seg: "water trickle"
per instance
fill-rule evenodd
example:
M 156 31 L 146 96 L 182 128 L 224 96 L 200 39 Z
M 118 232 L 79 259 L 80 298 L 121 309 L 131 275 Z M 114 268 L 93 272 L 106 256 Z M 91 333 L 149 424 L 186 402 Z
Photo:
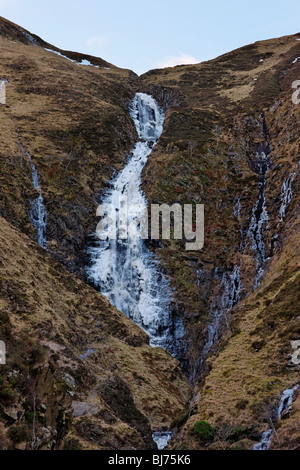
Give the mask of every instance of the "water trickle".
M 79 359 L 83 360 L 85 359 L 92 354 L 96 352 L 93 349 L 89 348 L 88 348 L 86 352 L 79 356 Z
M 37 199 L 31 201 L 31 211 L 30 215 L 31 221 L 33 225 L 36 230 L 38 239 L 38 244 L 43 248 L 47 249 L 46 233 L 47 217 L 47 213 L 44 204 L 42 194 L 39 183 L 37 171 L 35 166 L 29 153 L 25 152 L 28 158 L 31 166 L 32 174 L 32 181 L 34 188 L 40 193 Z
M 296 172 L 292 172 L 284 181 L 282 185 L 281 194 L 281 205 L 279 210 L 280 222 L 282 222 L 285 217 L 287 208 L 291 201 L 293 196 L 292 185 L 292 184 L 296 177 Z
M 275 413 L 275 417 L 274 421 L 279 420 L 284 412 L 290 408 L 293 402 L 294 396 L 295 391 L 300 387 L 296 384 L 295 386 L 282 392 L 281 398 L 278 406 Z M 268 450 L 274 433 L 273 429 L 269 429 L 262 433 L 261 439 L 258 444 L 254 445 L 253 450 Z
M 264 232 L 269 228 L 268 217 L 265 194 L 266 188 L 266 173 L 270 170 L 271 163 L 265 152 L 256 153 L 256 157 L 254 163 L 254 171 L 259 175 L 260 179 L 258 185 L 258 198 L 252 212 L 249 228 L 247 234 L 247 238 L 251 240 L 251 250 L 255 253 L 256 267 L 256 276 L 254 284 L 254 289 L 259 285 L 263 275 L 266 258 L 266 247 L 264 237 Z
M 254 445 L 253 450 L 268 450 L 271 440 L 272 440 L 273 432 L 271 429 L 268 430 L 262 433 L 261 440 L 258 444 Z
M 183 332 L 182 319 L 174 320 L 170 306 L 171 298 L 171 293 L 168 282 L 159 267 L 159 260 L 146 246 L 144 240 L 128 231 L 128 238 L 122 239 L 117 235 L 116 239 L 110 239 L 98 241 L 89 250 L 91 265 L 87 270 L 88 277 L 110 301 L 115 306 L 145 330 L 150 337 L 150 345 L 163 347 L 175 355 L 179 354 Z M 163 131 L 164 114 L 156 102 L 151 96 L 141 93 L 137 93 L 130 106 L 130 114 L 135 124 L 137 132 L 141 140 L 136 144 L 131 152 L 130 158 L 124 169 L 119 173 L 111 183 L 111 187 L 106 191 L 102 203 L 114 205 L 115 210 L 119 208 L 120 200 L 126 195 L 127 201 L 127 216 L 130 223 L 139 219 L 147 207 L 147 202 L 141 188 L 141 175 L 145 164 L 155 144 Z
M 233 208 L 233 215 L 239 219 L 240 219 L 241 215 L 241 197 L 239 197 L 236 203 Z
M 232 272 L 226 271 L 222 274 L 222 277 L 220 287 L 221 296 L 218 296 L 213 302 L 210 313 L 210 320 L 208 326 L 208 335 L 201 356 L 201 360 L 203 361 L 212 347 L 220 338 L 221 334 L 220 329 L 223 322 L 227 322 L 227 313 L 240 299 L 241 293 L 240 266 L 234 266 Z M 218 273 L 216 271 L 214 275 L 218 277 Z

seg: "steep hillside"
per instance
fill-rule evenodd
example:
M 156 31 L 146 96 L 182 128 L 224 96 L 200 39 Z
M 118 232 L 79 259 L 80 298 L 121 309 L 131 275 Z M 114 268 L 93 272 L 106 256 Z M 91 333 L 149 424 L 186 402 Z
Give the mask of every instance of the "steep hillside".
M 292 83 L 300 78 L 300 34 L 254 43 L 204 63 L 150 71 L 140 77 L 97 58 L 59 49 L 20 27 L 0 18 L 0 77 L 7 79 L 7 106 L 0 105 L 0 151 L 1 279 L 1 334 L 8 343 L 8 365 L 0 370 L 2 446 L 69 448 L 151 448 L 151 431 L 170 426 L 176 435 L 173 448 L 248 449 L 258 442 L 263 431 L 277 427 L 270 448 L 298 448 L 300 444 L 299 419 L 299 392 L 295 392 L 293 409 L 287 409 L 283 419 L 275 422 L 274 413 L 284 390 L 299 383 L 299 367 L 291 362 L 291 341 L 300 341 L 299 318 L 299 151 L 300 107 L 292 101 Z M 147 163 L 143 176 L 143 187 L 149 203 L 203 203 L 205 207 L 205 244 L 201 251 L 185 251 L 185 240 L 148 241 L 148 246 L 161 258 L 161 266 L 172 287 L 172 310 L 184 320 L 184 355 L 180 364 L 161 348 L 150 348 L 146 335 L 91 287 L 86 284 L 87 250 L 97 223 L 96 207 L 115 172 L 125 165 L 129 151 L 138 139 L 127 105 L 136 92 L 150 93 L 165 110 L 164 130 Z M 37 236 L 32 219 L 32 204 L 40 195 L 48 216 L 45 234 L 48 252 L 36 246 Z M 214 429 L 205 441 L 194 429 L 195 422 L 203 420 Z M 194 387 L 189 405 L 190 390 L 182 371 Z M 38 183 L 33 181 L 33 164 L 38 176 Z
M 261 236 L 266 247 L 265 260 L 274 248 L 267 246 L 275 235 L 281 203 L 282 182 L 296 169 L 298 152 L 298 110 L 291 100 L 293 90 L 290 85 L 296 79 L 299 62 L 292 64 L 299 53 L 299 43 L 294 35 L 245 47 L 209 62 L 193 66 L 181 66 L 170 69 L 152 71 L 141 77 L 145 89 L 151 91 L 167 107 L 165 131 L 147 166 L 144 187 L 151 202 L 205 203 L 205 246 L 202 253 L 184 253 L 183 243 L 168 241 L 160 252 L 167 264 L 174 280 L 183 312 L 187 315 L 191 333 L 195 332 L 194 323 L 200 322 L 200 332 L 207 319 L 211 294 L 216 297 L 223 273 L 229 283 L 235 266 L 239 267 L 241 283 L 245 294 L 250 292 L 255 282 L 257 253 L 251 248 L 250 215 L 258 199 L 261 179 L 259 158 L 262 152 L 268 157 L 268 168 L 263 169 L 266 188 L 265 196 L 269 222 L 273 226 Z M 285 120 L 279 122 L 281 114 Z M 196 338 L 197 349 L 200 338 Z M 293 187 L 297 184 L 294 178 Z
M 218 426 L 219 440 L 234 442 L 252 437 L 240 446 L 250 447 L 268 424 L 264 409 L 277 403 L 281 392 L 299 381 L 299 366 L 290 367 L 291 340 L 299 340 L 299 137 L 299 107 L 292 102 L 292 84 L 300 75 L 300 63 L 294 59 L 300 55 L 299 35 L 257 43 L 232 52 L 207 63 L 149 72 L 140 78 L 146 90 L 151 91 L 167 109 L 164 133 L 146 168 L 144 186 L 150 202 L 205 203 L 205 245 L 202 252 L 185 253 L 183 243 L 178 241 L 164 242 L 160 252 L 177 294 L 177 304 L 185 319 L 190 377 L 194 379 L 206 371 L 196 388 L 190 410 L 192 414 L 178 440 L 178 445 L 198 448 L 203 446 L 193 431 L 193 424 L 201 419 Z M 279 429 L 273 446 L 284 448 L 289 428 L 288 424 Z M 227 333 L 227 338 L 218 355 L 219 339 Z M 229 447 L 229 443 L 220 442 L 218 448 Z M 299 446 L 299 431 L 297 427 L 295 439 Z
M 109 304 L 105 298 L 66 271 L 25 235 L 1 218 L 0 231 L 0 242 L 1 338 L 5 340 L 7 351 L 7 364 L 0 367 L 0 410 L 1 446 L 5 448 L 78 448 L 113 449 L 152 448 L 154 444 L 151 437 L 151 432 L 168 426 L 183 408 L 189 398 L 189 387 L 176 360 L 160 348 L 150 348 L 147 336 L 135 324 Z
M 40 184 L 48 216 L 47 233 L 48 247 L 57 260 L 61 261 L 72 271 L 83 277 L 82 267 L 86 265 L 85 249 L 89 235 L 95 230 L 97 199 L 113 172 L 124 164 L 127 152 L 131 148 L 136 132 L 127 109 L 127 104 L 134 94 L 132 83 L 136 76 L 132 72 L 115 67 L 99 59 L 59 50 L 4 19 L 0 19 L 0 45 L 1 55 L 0 76 L 7 80 L 7 107 L 1 107 L 0 120 L 2 138 L 0 143 L 1 173 L 1 188 L 0 211 L 4 217 L 27 234 L 36 238 L 30 219 L 30 200 L 38 197 L 31 182 L 31 168 L 26 151 L 30 154 L 39 175 Z M 79 65 L 81 60 L 90 62 L 94 65 Z M 59 52 L 63 57 L 48 50 Z

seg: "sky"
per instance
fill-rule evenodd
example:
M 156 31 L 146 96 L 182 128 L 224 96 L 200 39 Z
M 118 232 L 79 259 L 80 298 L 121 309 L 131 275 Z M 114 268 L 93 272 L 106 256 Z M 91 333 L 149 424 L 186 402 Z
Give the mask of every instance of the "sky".
M 0 15 L 21 26 L 61 49 L 76 51 L 100 57 L 117 66 L 130 69 L 140 74 L 150 69 L 189 63 L 195 63 L 211 59 L 244 45 L 260 40 L 296 33 L 300 31 L 300 0 L 252 0 L 248 2 L 237 0 L 104 0 L 0 0 Z

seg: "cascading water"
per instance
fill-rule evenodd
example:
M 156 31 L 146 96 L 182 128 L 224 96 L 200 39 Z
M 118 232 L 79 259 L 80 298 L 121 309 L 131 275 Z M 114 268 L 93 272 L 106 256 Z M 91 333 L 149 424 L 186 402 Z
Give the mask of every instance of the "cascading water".
M 281 205 L 279 210 L 280 222 L 282 222 L 285 217 L 287 208 L 291 201 L 293 196 L 292 185 L 296 177 L 296 172 L 294 171 L 285 179 L 282 185 L 281 194 Z
M 207 333 L 205 342 L 201 352 L 194 366 L 189 378 L 192 383 L 194 382 L 198 372 L 202 370 L 204 362 L 212 348 L 221 338 L 223 329 L 228 327 L 228 312 L 240 301 L 241 297 L 242 285 L 240 277 L 240 266 L 235 265 L 231 271 L 227 270 L 223 272 L 222 277 L 220 277 L 219 269 L 217 266 L 214 271 L 214 278 L 220 282 L 220 294 L 215 297 L 210 308 L 209 318 L 207 328 Z M 200 284 L 201 280 L 201 270 L 197 270 L 197 283 Z
M 152 434 L 152 437 L 157 446 L 158 451 L 159 450 L 162 450 L 166 448 L 170 439 L 172 438 L 172 432 L 168 431 L 157 431 Z
M 259 176 L 259 188 L 257 201 L 252 211 L 250 223 L 246 236 L 246 240 L 244 240 L 242 223 L 240 223 L 241 242 L 240 247 L 241 252 L 245 252 L 248 244 L 247 240 L 251 240 L 251 250 L 255 253 L 256 267 L 256 275 L 254 289 L 258 286 L 262 278 L 266 256 L 266 249 L 264 239 L 264 232 L 268 227 L 268 217 L 265 194 L 266 186 L 266 174 L 270 168 L 271 163 L 268 157 L 269 150 L 267 145 L 265 151 L 257 152 L 251 164 L 252 168 Z M 220 283 L 221 295 L 216 297 L 210 310 L 210 316 L 207 331 L 207 337 L 201 354 L 195 366 L 195 370 L 201 366 L 212 347 L 219 340 L 221 333 L 222 325 L 227 322 L 227 313 L 241 298 L 241 294 L 242 286 L 240 276 L 240 267 L 235 265 L 232 272 L 224 271 Z M 239 197 L 233 208 L 233 214 L 240 222 L 242 209 L 241 202 L 241 197 Z M 215 278 L 217 279 L 219 275 L 216 267 Z M 199 283 L 201 273 L 197 273 Z
M 280 199 L 281 203 L 279 210 L 279 220 L 277 224 L 278 229 L 286 217 L 287 210 L 293 198 L 294 188 L 297 185 L 293 182 L 297 179 L 297 169 L 295 169 L 289 176 L 284 179 L 281 189 Z M 270 245 L 270 249 L 272 255 L 278 243 L 279 237 L 278 233 L 274 233 L 271 240 Z M 299 168 L 300 163 L 299 161 L 296 168 Z
M 240 271 L 240 267 L 235 265 L 231 273 L 227 271 L 223 272 L 220 288 L 222 293 L 220 298 L 216 298 L 212 306 L 210 314 L 211 320 L 208 325 L 208 334 L 205 345 L 202 352 L 202 359 L 204 359 L 216 341 L 218 341 L 220 337 L 220 330 L 221 324 L 226 318 L 227 313 L 240 299 L 241 288 Z M 218 276 L 218 270 L 214 275 Z
M 261 438 L 260 442 L 253 447 L 253 450 L 268 450 L 269 448 L 269 446 L 273 436 L 273 430 L 271 429 L 266 430 L 268 431 L 263 432 Z
M 31 201 L 31 214 L 30 212 L 31 221 L 36 230 L 38 239 L 38 244 L 43 248 L 47 249 L 46 231 L 47 219 L 47 213 L 45 208 L 41 191 L 39 183 L 37 171 L 35 166 L 29 153 L 25 152 L 28 158 L 31 166 L 32 174 L 32 180 L 34 188 L 40 193 L 37 199 Z
M 274 419 L 275 422 L 280 419 L 283 413 L 287 410 L 289 410 L 292 405 L 295 391 L 300 387 L 296 384 L 295 386 L 282 392 L 281 398 L 278 406 L 275 412 Z M 274 429 L 269 429 L 262 433 L 261 440 L 258 444 L 254 445 L 253 450 L 268 450 L 274 433 Z
M 159 268 L 159 261 L 156 257 L 146 246 L 141 236 L 135 236 L 128 229 L 128 235 L 125 239 L 121 237 L 119 222 L 119 229 L 115 239 L 110 238 L 96 242 L 89 250 L 91 265 L 87 270 L 88 277 L 110 301 L 115 306 L 145 330 L 150 337 L 150 345 L 155 346 L 161 346 L 178 356 L 183 332 L 182 320 L 173 320 L 170 306 L 171 295 L 168 283 L 166 279 Z M 156 102 L 151 96 L 141 93 L 137 93 L 130 107 L 130 114 L 135 124 L 140 140 L 132 150 L 130 159 L 125 167 L 112 182 L 112 186 L 105 194 L 102 203 L 112 205 L 120 213 L 120 202 L 126 198 L 128 224 L 138 221 L 147 208 L 147 203 L 144 195 L 141 190 L 141 174 L 148 157 L 162 132 L 164 119 L 164 114 Z
M 225 269 L 223 272 L 221 277 L 219 267 L 215 267 L 213 276 L 215 280 L 219 280 L 220 294 L 214 298 L 210 308 L 206 339 L 200 355 L 195 364 L 190 376 L 190 381 L 194 382 L 197 372 L 202 368 L 207 356 L 214 345 L 216 343 L 220 340 L 223 329 L 228 327 L 228 312 L 241 300 L 242 285 L 240 275 L 240 266 L 234 265 L 232 270 Z M 239 198 L 233 208 L 233 213 L 239 220 L 241 215 L 241 198 Z M 199 286 L 202 279 L 202 269 L 197 269 L 197 285 Z M 241 227 L 241 238 L 243 233 Z
M 251 164 L 254 171 L 259 175 L 258 194 L 258 199 L 252 211 L 250 223 L 246 236 L 246 240 L 244 240 L 242 223 L 240 226 L 241 239 L 240 250 L 245 253 L 248 244 L 247 239 L 251 242 L 251 249 L 254 253 L 256 262 L 256 275 L 254 289 L 259 285 L 263 274 L 266 257 L 266 248 L 264 238 L 264 232 L 268 227 L 268 217 L 265 194 L 266 188 L 266 174 L 270 168 L 271 163 L 268 157 L 268 145 L 264 151 L 257 152 Z M 192 376 L 197 368 L 201 367 L 214 344 L 220 339 L 222 327 L 227 321 L 227 312 L 240 301 L 242 286 L 240 276 L 240 267 L 235 265 L 232 272 L 224 270 L 220 284 L 221 295 L 216 297 L 211 307 L 206 340 L 200 356 L 195 366 Z M 242 206 L 241 207 L 241 197 L 239 197 L 233 208 L 233 214 L 240 222 Z M 217 267 L 215 273 L 215 278 L 218 279 L 219 275 Z M 197 281 L 199 284 L 201 273 L 197 273 Z
M 254 171 L 258 174 L 260 179 L 258 185 L 259 188 L 257 201 L 253 209 L 250 224 L 248 231 L 247 236 L 251 241 L 251 250 L 255 253 L 256 267 L 256 276 L 254 285 L 254 289 L 259 285 L 262 278 L 266 259 L 266 247 L 264 239 L 264 231 L 268 229 L 268 215 L 266 207 L 266 200 L 265 196 L 266 186 L 266 174 L 270 168 L 271 164 L 266 152 L 256 153 L 254 164 Z

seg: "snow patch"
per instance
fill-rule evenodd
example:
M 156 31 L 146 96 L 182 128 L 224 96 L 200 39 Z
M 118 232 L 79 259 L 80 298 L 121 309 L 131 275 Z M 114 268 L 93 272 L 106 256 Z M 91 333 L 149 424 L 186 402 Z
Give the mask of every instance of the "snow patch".
M 66 56 L 61 54 L 60 52 L 45 48 L 44 50 L 48 52 L 52 52 L 53 53 L 70 61 L 70 62 L 77 63 L 75 60 L 73 60 Z
M 89 61 L 85 59 L 84 59 L 78 64 L 81 65 L 92 66 L 96 68 L 99 68 L 99 66 L 96 66 L 94 65 Z
M 87 59 L 83 59 L 79 62 L 68 57 L 60 53 L 60 52 L 45 48 L 44 50 L 48 52 L 51 52 L 59 56 L 79 65 L 91 66 L 95 68 L 100 68 L 100 66 L 94 65 L 88 60 Z M 109 70 L 109 68 L 107 67 L 103 67 L 103 69 L 105 69 Z

